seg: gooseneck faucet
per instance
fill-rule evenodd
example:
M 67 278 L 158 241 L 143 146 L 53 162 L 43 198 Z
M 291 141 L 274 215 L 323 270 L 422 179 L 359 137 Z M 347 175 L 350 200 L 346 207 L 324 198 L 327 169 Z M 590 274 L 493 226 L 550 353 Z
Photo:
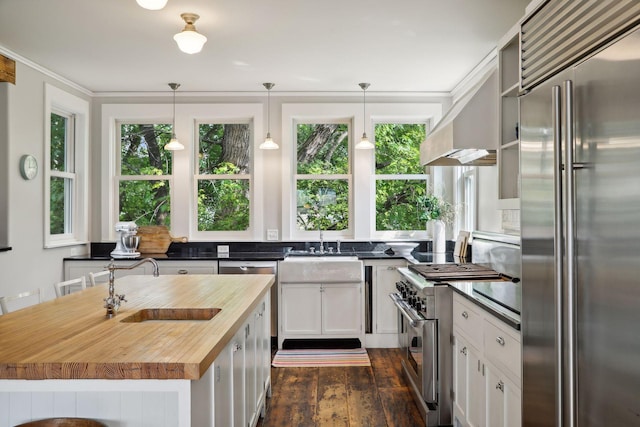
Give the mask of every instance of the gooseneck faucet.
M 136 268 L 144 263 L 149 262 L 153 265 L 153 277 L 159 277 L 159 267 L 155 259 L 151 258 L 145 258 L 129 266 L 123 266 L 115 265 L 112 259 L 108 266 L 109 274 L 109 278 L 108 287 L 109 295 L 105 300 L 104 308 L 106 308 L 106 317 L 111 318 L 116 315 L 122 302 L 126 302 L 125 295 L 115 294 L 114 282 L 115 278 L 115 270 L 130 270 Z

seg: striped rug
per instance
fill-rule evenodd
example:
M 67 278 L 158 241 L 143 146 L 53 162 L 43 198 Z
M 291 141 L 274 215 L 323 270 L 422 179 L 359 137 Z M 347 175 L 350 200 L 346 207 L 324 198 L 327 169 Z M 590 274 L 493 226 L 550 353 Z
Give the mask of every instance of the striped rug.
M 323 349 L 287 350 L 278 350 L 272 362 L 272 367 L 328 367 L 351 366 L 371 366 L 369 358 L 366 349 L 362 348 L 356 349 L 339 349 L 335 350 Z

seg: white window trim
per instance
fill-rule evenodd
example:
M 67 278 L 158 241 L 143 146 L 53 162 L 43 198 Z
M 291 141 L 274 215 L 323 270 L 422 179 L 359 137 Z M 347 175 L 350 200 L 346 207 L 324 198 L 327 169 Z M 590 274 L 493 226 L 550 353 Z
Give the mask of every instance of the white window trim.
M 354 203 L 354 187 L 353 172 L 355 168 L 354 163 L 354 145 L 355 125 L 353 104 L 282 104 L 282 142 L 281 149 L 283 153 L 282 170 L 282 220 L 283 240 L 319 240 L 319 231 L 300 231 L 297 226 L 297 209 L 296 180 L 301 179 L 321 179 L 324 175 L 300 175 L 296 173 L 297 169 L 296 146 L 297 142 L 297 123 L 339 123 L 348 124 L 349 130 L 349 174 L 326 175 L 330 179 L 347 179 L 349 188 L 349 212 L 348 229 L 339 231 L 323 230 L 324 239 L 351 239 L 354 235 L 355 214 Z
M 253 240 L 260 239 L 263 233 L 263 218 L 260 214 L 265 198 L 263 194 L 263 150 L 258 149 L 263 133 L 263 105 L 259 103 L 245 104 L 176 104 L 176 136 L 185 146 L 185 150 L 173 152 L 173 173 L 162 177 L 170 180 L 170 195 L 172 203 L 171 218 L 171 231 L 173 236 L 189 236 L 191 241 L 230 240 Z M 208 232 L 197 231 L 196 204 L 195 197 L 197 185 L 195 177 L 196 167 L 198 128 L 198 123 L 234 121 L 240 120 L 252 122 L 253 139 L 252 156 L 252 175 L 257 178 L 252 180 L 251 191 L 251 220 L 250 229 L 245 232 Z M 102 181 L 101 237 L 103 241 L 112 241 L 116 238 L 114 228 L 117 217 L 117 203 L 115 185 L 116 162 L 118 161 L 117 138 L 117 123 L 122 122 L 172 123 L 173 117 L 173 104 L 107 104 L 102 107 Z
M 453 232 L 455 236 L 460 231 L 472 231 L 477 227 L 478 197 L 478 178 L 477 167 L 472 167 L 466 171 L 464 167 L 456 167 L 455 172 L 454 201 L 454 205 L 459 207 L 460 211 L 455 222 Z M 465 181 L 467 177 L 473 177 L 473 204 L 471 212 L 465 202 L 466 198 Z M 469 227 L 464 223 L 468 215 L 471 215 L 471 220 L 474 224 Z
M 426 229 L 426 223 L 424 230 L 386 230 L 380 231 L 376 229 L 376 182 L 379 180 L 424 180 L 427 190 L 432 186 L 432 176 L 428 174 L 376 174 L 374 163 L 372 177 L 373 182 L 371 192 L 372 207 L 371 212 L 371 234 L 373 239 L 381 240 L 410 239 L 418 239 L 423 240 L 430 237 Z M 385 120 L 377 116 L 373 122 L 371 134 L 375 145 L 375 133 L 374 129 L 376 124 L 417 124 L 421 123 L 425 125 L 425 131 L 427 135 L 433 125 L 433 118 L 422 116 L 413 118 L 413 120 L 409 117 L 395 118 L 387 117 Z M 374 154 L 374 162 L 375 164 L 375 152 Z
M 44 248 L 50 248 L 83 244 L 88 243 L 88 178 L 89 130 L 89 102 L 66 92 L 45 82 L 44 123 L 44 226 Z M 74 117 L 72 130 L 73 138 L 74 178 L 74 185 L 72 197 L 71 218 L 72 233 L 57 235 L 50 235 L 50 181 L 52 176 L 69 177 L 69 173 L 51 171 L 51 114 L 56 112 Z

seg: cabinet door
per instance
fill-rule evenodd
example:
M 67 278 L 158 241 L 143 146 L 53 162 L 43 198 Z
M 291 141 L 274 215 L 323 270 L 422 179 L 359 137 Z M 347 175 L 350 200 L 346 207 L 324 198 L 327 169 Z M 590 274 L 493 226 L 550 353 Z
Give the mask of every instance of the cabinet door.
M 245 380 L 245 362 L 244 358 L 245 352 L 245 341 L 244 343 L 245 332 L 245 328 L 240 328 L 232 340 L 231 349 L 232 353 L 233 387 L 233 426 L 245 426 Z
M 468 385 L 467 418 L 469 427 L 477 427 L 492 426 L 492 424 L 486 424 L 485 419 L 486 393 L 485 389 L 486 385 L 486 366 L 481 358 L 480 353 L 476 348 L 470 345 L 468 348 Z
M 320 335 L 322 331 L 321 324 L 321 313 L 322 315 L 321 301 L 320 284 L 284 284 L 280 286 L 281 298 L 281 319 L 280 317 L 281 331 L 286 335 Z
M 256 361 L 257 355 L 257 345 L 255 329 L 255 315 L 251 315 L 244 327 L 245 331 L 245 409 L 246 413 L 245 418 L 247 425 L 253 425 L 254 419 L 256 415 L 257 401 L 257 388 L 256 384 L 257 376 L 257 365 Z
M 322 297 L 322 333 L 329 335 L 353 335 L 358 336 L 363 328 L 362 313 L 362 309 L 363 297 L 361 291 L 361 284 L 323 284 L 321 289 Z
M 486 387 L 487 393 L 487 425 L 493 427 L 521 427 L 521 393 L 520 388 L 513 383 L 501 370 L 497 368 L 491 363 L 486 363 L 487 381 Z
M 227 427 L 232 425 L 233 403 L 233 399 L 232 386 L 233 382 L 232 359 L 232 349 L 233 343 L 231 343 L 219 354 L 214 363 L 214 391 L 215 427 Z
M 468 362 L 469 347 L 467 341 L 456 334 L 453 347 L 454 369 L 453 373 L 454 407 L 454 413 L 463 423 L 468 417 L 467 411 L 468 403 L 468 370 L 469 360 Z
M 375 266 L 375 293 L 376 297 L 375 304 L 375 333 L 388 333 L 397 334 L 397 309 L 388 295 L 396 291 L 395 285 L 400 279 L 400 275 L 397 270 L 398 266 Z

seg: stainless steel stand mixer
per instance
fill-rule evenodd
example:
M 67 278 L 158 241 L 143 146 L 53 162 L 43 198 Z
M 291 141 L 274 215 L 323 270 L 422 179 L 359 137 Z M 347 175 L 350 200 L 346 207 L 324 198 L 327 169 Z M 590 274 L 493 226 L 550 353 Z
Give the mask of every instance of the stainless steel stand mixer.
M 136 235 L 138 227 L 135 222 L 130 221 L 128 222 L 117 222 L 115 225 L 115 230 L 119 236 L 116 242 L 116 247 L 110 254 L 112 258 L 119 259 L 125 259 L 136 258 L 140 256 L 140 254 L 137 250 L 140 238 L 141 237 Z

